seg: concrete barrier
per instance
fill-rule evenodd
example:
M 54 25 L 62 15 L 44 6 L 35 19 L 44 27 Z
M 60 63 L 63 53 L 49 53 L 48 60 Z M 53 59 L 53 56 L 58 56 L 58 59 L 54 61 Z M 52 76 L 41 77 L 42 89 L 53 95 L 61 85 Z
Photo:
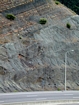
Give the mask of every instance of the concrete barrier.
M 1 105 L 53 105 L 64 104 L 68 104 L 75 103 L 73 104 L 78 103 L 79 103 L 79 100 L 64 100 L 60 101 L 62 100 L 59 100 L 55 101 L 42 101 L 38 102 L 40 101 L 36 102 L 25 102 L 19 103 L 21 102 L 10 103 L 0 104 Z

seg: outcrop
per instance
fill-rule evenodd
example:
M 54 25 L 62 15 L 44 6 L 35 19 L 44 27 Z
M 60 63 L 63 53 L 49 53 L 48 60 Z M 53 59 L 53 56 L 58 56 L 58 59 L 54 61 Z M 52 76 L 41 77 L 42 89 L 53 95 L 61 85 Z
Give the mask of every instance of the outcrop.
M 26 0 L 27 2 L 26 2 L 22 0 L 16 0 L 5 2 L 5 0 L 1 0 L 2 4 L 0 2 L 0 5 L 5 5 L 3 9 L 3 6 L 0 6 L 1 10 L 0 15 L 0 92 L 8 92 L 33 91 L 60 90 L 64 90 L 65 64 L 65 55 L 67 51 L 67 65 L 66 63 L 67 68 L 67 89 L 79 90 L 79 55 L 78 57 L 79 52 L 79 16 L 75 14 L 70 10 L 61 4 L 57 5 L 56 6 L 55 1 L 47 0 L 34 0 L 29 2 Z M 16 17 L 15 21 L 11 21 L 5 18 L 6 13 L 13 13 Z M 42 18 L 46 18 L 48 22 L 44 25 L 39 24 L 39 19 Z M 67 22 L 68 23 L 72 26 L 69 30 L 66 26 Z M 70 50 L 74 50 L 73 52 Z M 17 3 L 14 2 L 16 1 Z

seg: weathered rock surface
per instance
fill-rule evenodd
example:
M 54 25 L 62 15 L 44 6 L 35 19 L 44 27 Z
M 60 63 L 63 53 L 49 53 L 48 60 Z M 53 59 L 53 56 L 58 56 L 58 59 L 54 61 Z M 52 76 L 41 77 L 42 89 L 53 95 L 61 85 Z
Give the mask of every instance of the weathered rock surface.
M 1 35 L 3 34 L 4 35 L 3 40 L 4 40 L 0 46 L 0 92 L 6 92 L 27 91 L 32 91 L 47 90 L 51 90 L 64 89 L 64 80 L 65 54 L 68 50 L 69 51 L 67 55 L 67 88 L 70 89 L 79 89 L 79 56 L 78 58 L 79 50 L 79 16 L 75 15 L 66 8 L 61 5 L 57 6 L 53 3 L 53 9 L 46 6 L 43 11 L 39 10 L 40 6 L 37 10 L 35 8 L 33 11 L 31 10 L 34 15 L 29 12 L 29 16 L 27 16 L 27 12 L 26 12 L 16 15 L 17 19 L 13 22 L 10 22 L 10 27 L 6 27 L 2 28 Z M 43 17 L 47 18 L 47 22 L 46 25 L 41 26 L 38 22 L 41 17 Z M 66 26 L 67 22 L 71 24 L 71 28 L 69 30 Z M 7 20 L 5 18 L 4 23 L 5 24 Z M 7 33 L 10 32 L 8 36 Z M 0 16 L 2 17 L 2 13 Z M 70 50 L 74 50 L 73 52 Z

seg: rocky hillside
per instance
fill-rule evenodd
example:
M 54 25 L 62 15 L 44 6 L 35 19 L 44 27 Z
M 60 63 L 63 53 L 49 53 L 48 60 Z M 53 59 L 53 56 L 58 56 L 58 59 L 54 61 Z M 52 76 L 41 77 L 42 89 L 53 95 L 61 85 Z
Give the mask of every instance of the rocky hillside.
M 61 4 L 58 5 L 52 0 L 48 2 L 47 0 L 38 0 L 29 3 L 25 3 L 21 4 L 18 6 L 14 6 L 11 8 L 4 10 L 3 8 L 0 14 L 0 92 L 9 92 L 26 91 L 55 90 L 64 89 L 64 85 L 65 67 L 65 55 L 68 50 L 67 57 L 67 89 L 79 89 L 79 56 L 78 58 L 79 50 L 79 17 L 78 15 L 74 15 L 72 11 L 65 7 Z M 11 13 L 15 14 L 16 18 L 13 22 L 5 18 L 5 14 L 8 14 L 6 13 Z M 39 19 L 43 17 L 47 19 L 47 23 L 44 25 L 39 24 Z M 70 29 L 66 27 L 67 22 L 71 25 Z M 5 2 L 4 0 L 4 4 L 6 4 Z M 73 52 L 70 50 L 74 50 Z

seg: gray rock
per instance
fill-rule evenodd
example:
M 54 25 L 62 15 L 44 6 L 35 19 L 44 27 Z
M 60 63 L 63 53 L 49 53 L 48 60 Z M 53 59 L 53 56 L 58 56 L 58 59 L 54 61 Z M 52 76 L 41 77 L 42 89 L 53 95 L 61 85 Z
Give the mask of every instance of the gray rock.
M 15 24 L 11 25 L 13 26 L 8 28 L 3 29 L 3 34 L 12 29 L 13 34 L 11 35 L 12 39 L 7 43 L 3 44 L 0 48 L 0 92 L 9 92 L 26 91 L 30 91 L 49 90 L 56 90 L 61 89 L 59 90 L 64 90 L 65 64 L 65 54 L 68 50 L 67 57 L 67 89 L 79 89 L 79 40 L 79 17 L 78 15 L 74 16 L 73 17 L 71 12 L 65 10 L 69 10 L 64 7 L 60 8 L 58 7 L 53 9 L 52 11 L 48 12 L 46 8 L 42 11 L 39 8 L 35 9 L 33 5 L 32 5 L 34 9 L 32 12 L 33 12 L 33 14 L 28 12 L 29 17 L 25 11 L 25 14 L 22 14 L 22 17 L 19 14 L 18 17 L 14 22 Z M 44 25 L 38 24 L 38 18 L 39 20 L 41 16 L 47 18 L 47 21 L 46 25 Z M 71 28 L 69 30 L 65 25 L 69 22 L 71 24 Z M 17 29 L 18 26 L 18 29 L 23 28 L 24 28 L 22 31 L 20 30 L 16 33 L 13 32 L 13 30 Z M 36 6 L 37 8 L 37 4 L 33 4 Z M 75 50 L 72 53 L 71 50 Z M 35 10 L 35 15 L 34 13 Z

